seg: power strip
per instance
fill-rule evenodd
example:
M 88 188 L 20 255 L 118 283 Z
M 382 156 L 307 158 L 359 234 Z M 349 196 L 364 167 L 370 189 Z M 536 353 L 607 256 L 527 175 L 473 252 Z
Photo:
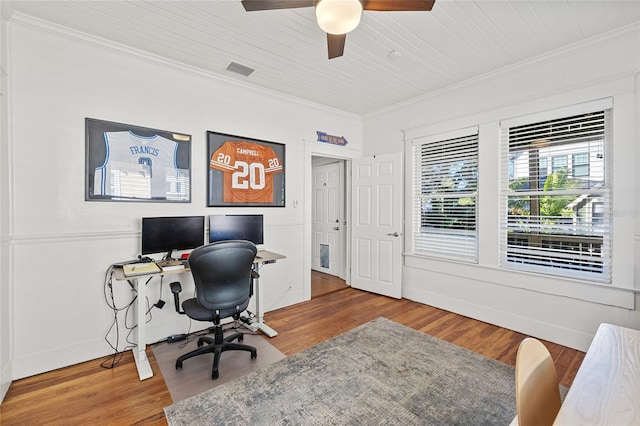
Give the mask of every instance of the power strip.
M 167 342 L 169 343 L 172 343 L 180 341 L 186 340 L 186 334 L 173 334 L 175 335 L 171 335 L 167 338 Z

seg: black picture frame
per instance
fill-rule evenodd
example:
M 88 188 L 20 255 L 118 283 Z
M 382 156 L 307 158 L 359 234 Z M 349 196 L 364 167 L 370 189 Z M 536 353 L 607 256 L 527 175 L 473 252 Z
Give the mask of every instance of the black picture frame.
M 191 203 L 191 135 L 187 134 L 89 118 L 85 118 L 85 201 L 157 202 L 180 203 Z
M 285 183 L 285 159 L 286 153 L 285 144 L 233 135 L 211 131 L 207 131 L 207 168 L 208 172 L 207 197 L 207 207 L 285 207 L 286 188 Z

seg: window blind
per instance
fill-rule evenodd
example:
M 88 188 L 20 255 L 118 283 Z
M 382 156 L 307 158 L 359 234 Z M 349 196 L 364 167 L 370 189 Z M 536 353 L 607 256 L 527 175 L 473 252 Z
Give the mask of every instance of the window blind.
M 434 257 L 469 262 L 477 262 L 477 225 L 478 151 L 478 130 L 474 128 L 473 133 L 461 132 L 465 135 L 446 139 L 430 137 L 414 141 L 413 226 L 413 253 Z
M 611 275 L 611 242 L 610 238 L 611 196 L 607 163 L 610 156 L 611 134 L 611 107 L 555 117 L 528 123 L 520 118 L 518 125 L 501 126 L 502 140 L 502 180 L 501 201 L 504 213 L 501 219 L 501 265 L 523 270 L 610 283 Z

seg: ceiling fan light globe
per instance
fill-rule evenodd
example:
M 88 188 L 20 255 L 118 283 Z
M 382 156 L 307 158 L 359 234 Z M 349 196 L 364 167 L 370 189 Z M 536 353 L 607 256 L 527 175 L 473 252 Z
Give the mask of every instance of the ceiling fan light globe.
M 321 29 L 327 33 L 336 35 L 348 33 L 357 27 L 360 21 L 363 9 L 362 3 L 358 0 L 320 0 L 316 5 L 315 10 L 318 24 Z

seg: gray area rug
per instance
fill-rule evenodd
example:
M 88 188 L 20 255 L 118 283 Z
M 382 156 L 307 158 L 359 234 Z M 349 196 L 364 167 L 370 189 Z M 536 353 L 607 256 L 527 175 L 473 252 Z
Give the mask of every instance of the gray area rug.
M 265 425 L 381 425 L 411 424 L 419 425 L 508 425 L 515 415 L 514 367 L 485 357 L 384 318 L 379 318 L 297 354 L 165 408 L 165 414 L 170 425 L 229 425 L 242 424 Z
M 175 361 L 179 356 L 197 348 L 197 338 L 191 340 L 185 345 L 178 343 L 163 343 L 152 346 L 153 352 L 174 403 L 182 400 L 242 376 L 287 357 L 260 335 L 245 334 L 243 343 L 256 347 L 258 356 L 256 359 L 251 359 L 249 352 L 231 351 L 222 354 L 219 367 L 220 377 L 216 380 L 211 380 L 211 370 L 213 359 L 213 354 L 201 355 L 184 361 L 183 368 L 179 370 L 175 370 Z

